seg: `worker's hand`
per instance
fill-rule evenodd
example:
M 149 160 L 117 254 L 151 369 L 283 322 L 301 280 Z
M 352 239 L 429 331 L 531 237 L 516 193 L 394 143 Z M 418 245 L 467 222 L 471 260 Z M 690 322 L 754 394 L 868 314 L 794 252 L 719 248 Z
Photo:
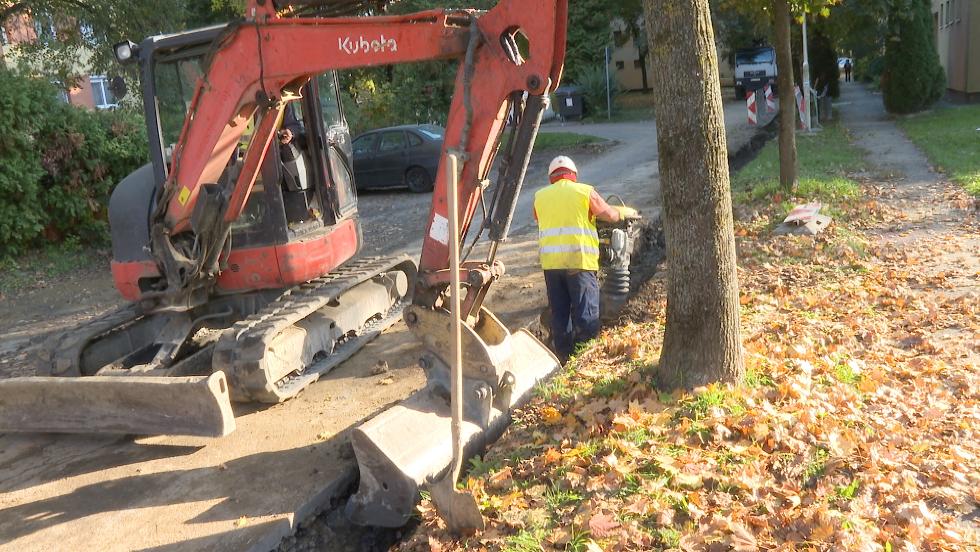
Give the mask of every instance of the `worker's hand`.
M 613 206 L 618 211 L 620 220 L 624 220 L 628 218 L 638 218 L 639 214 L 637 210 L 633 208 L 625 206 Z
M 280 131 L 279 136 L 280 143 L 283 145 L 289 144 L 293 138 L 293 135 L 290 129 L 284 129 Z

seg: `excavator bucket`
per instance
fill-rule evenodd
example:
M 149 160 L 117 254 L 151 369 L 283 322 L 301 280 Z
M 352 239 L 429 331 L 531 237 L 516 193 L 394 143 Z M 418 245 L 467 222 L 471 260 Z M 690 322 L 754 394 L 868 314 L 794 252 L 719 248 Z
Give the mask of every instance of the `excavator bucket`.
M 0 380 L 0 432 L 95 433 L 185 435 L 216 437 L 228 435 L 235 429 L 227 382 L 222 371 L 206 376 L 170 377 L 138 376 L 38 377 L 29 377 Z
M 453 458 L 448 379 L 449 371 L 445 356 L 449 352 L 450 320 L 448 313 L 411 307 L 405 313 L 406 324 L 422 339 L 427 351 L 420 362 L 427 373 L 428 383 L 426 387 L 353 430 L 351 440 L 360 470 L 359 488 L 346 505 L 346 514 L 353 523 L 396 528 L 404 525 L 412 514 L 421 491 L 451 468 Z M 477 323 L 463 326 L 464 386 L 464 419 L 461 430 L 466 458 L 472 457 L 501 436 L 510 422 L 510 412 L 528 400 L 535 385 L 559 369 L 560 363 L 556 356 L 525 329 L 512 334 L 487 309 L 481 309 Z

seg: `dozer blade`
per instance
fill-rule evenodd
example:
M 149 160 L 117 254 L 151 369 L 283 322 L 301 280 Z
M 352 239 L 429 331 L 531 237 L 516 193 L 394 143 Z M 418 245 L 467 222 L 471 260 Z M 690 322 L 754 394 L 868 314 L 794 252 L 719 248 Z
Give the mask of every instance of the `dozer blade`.
M 0 380 L 0 432 L 153 434 L 158 435 L 184 435 L 218 437 L 230 434 L 236 428 L 224 373 L 218 372 L 207 376 L 173 377 L 126 376 L 52 377 L 29 377 Z
M 430 352 L 422 360 L 430 381 L 426 387 L 353 430 L 351 440 L 360 470 L 359 488 L 346 505 L 346 514 L 353 523 L 397 528 L 407 522 L 426 484 L 437 479 L 450 469 L 453 458 L 449 398 L 445 383 L 445 364 L 435 356 L 446 351 L 428 347 Z M 511 335 L 488 311 L 483 311 L 481 321 L 464 336 L 464 356 L 471 359 L 482 356 L 485 363 L 495 359 L 494 365 L 476 364 L 478 370 L 499 378 L 494 386 L 488 380 L 474 377 L 464 378 L 464 420 L 461 430 L 466 458 L 472 457 L 501 436 L 511 420 L 510 413 L 529 399 L 534 385 L 560 368 L 559 360 L 525 329 Z M 490 342 L 477 339 L 481 330 L 494 338 Z M 409 309 L 408 317 L 419 315 L 425 311 Z M 409 326 L 432 326 L 423 321 L 418 324 L 410 322 Z

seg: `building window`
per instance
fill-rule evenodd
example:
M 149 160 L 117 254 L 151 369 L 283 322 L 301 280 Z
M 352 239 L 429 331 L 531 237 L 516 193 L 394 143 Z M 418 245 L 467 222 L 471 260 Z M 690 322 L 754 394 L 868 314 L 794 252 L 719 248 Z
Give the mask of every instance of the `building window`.
M 33 23 L 36 36 L 39 39 L 52 41 L 57 39 L 56 25 L 52 16 L 47 13 L 39 12 L 33 14 Z
M 633 61 L 633 67 L 636 69 L 641 69 L 643 65 L 642 61 L 639 59 L 637 59 Z
M 90 79 L 93 96 L 93 101 L 96 108 L 105 109 L 117 107 L 116 99 L 109 88 L 109 80 L 104 76 L 92 76 Z
M 623 70 L 625 66 L 624 62 L 622 61 L 616 61 L 616 66 L 617 70 Z

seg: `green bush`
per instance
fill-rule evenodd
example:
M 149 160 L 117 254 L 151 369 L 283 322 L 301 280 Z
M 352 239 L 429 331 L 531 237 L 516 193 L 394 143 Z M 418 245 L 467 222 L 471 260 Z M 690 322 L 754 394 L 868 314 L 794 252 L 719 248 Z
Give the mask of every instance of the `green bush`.
M 942 97 L 946 87 L 946 78 L 933 42 L 931 8 L 928 0 L 892 0 L 890 12 L 890 35 L 887 40 L 881 86 L 885 107 L 891 113 L 912 113 L 925 109 Z
M 147 142 L 142 118 L 130 112 L 96 112 L 65 106 L 46 119 L 46 128 L 41 135 L 41 158 L 45 173 L 41 180 L 41 199 L 48 216 L 46 231 L 47 237 L 58 240 L 75 235 L 84 242 L 102 242 L 108 236 L 107 217 L 108 200 L 116 183 L 145 162 L 147 155 Z
M 839 97 L 840 91 L 839 83 L 840 75 L 840 68 L 837 61 L 838 55 L 827 35 L 819 30 L 813 34 L 809 50 L 809 55 L 812 87 L 822 94 L 826 86 L 829 94 L 833 98 Z
M 873 55 L 868 57 L 858 58 L 854 60 L 854 76 L 855 80 L 878 86 L 880 78 L 884 70 L 884 57 L 880 55 Z
M 43 82 L 18 78 L 10 72 L 0 68 L 0 90 L 9 91 L 0 95 L 0 256 L 19 253 L 25 243 L 33 239 L 43 230 L 46 217 L 39 199 L 39 181 L 44 173 L 38 153 L 39 144 L 37 137 L 43 126 L 43 115 L 58 108 L 54 88 Z
M 580 87 L 584 97 L 584 103 L 586 114 L 606 113 L 607 107 L 606 70 L 604 66 L 600 65 L 581 71 L 577 76 L 574 82 Z M 613 99 L 618 95 L 619 91 L 618 86 L 614 78 L 610 74 L 610 93 Z
M 128 111 L 94 112 L 64 104 L 57 99 L 58 89 L 45 81 L 16 75 L 0 69 L 0 89 L 17 90 L 19 94 L 4 94 L 0 99 L 0 166 L 0 257 L 19 254 L 26 248 L 42 241 L 59 241 L 69 238 L 79 239 L 86 243 L 101 243 L 107 239 L 107 207 L 110 194 L 116 183 L 147 159 L 147 143 L 142 116 Z

